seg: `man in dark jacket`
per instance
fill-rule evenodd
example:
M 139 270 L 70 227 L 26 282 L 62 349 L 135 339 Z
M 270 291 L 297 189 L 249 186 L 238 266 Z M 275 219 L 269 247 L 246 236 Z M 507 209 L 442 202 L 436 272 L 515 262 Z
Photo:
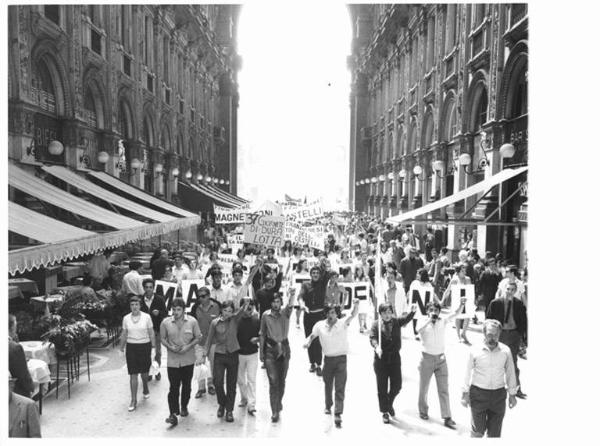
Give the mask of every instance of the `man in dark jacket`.
M 418 252 L 416 248 L 410 248 L 409 256 L 402 259 L 400 263 L 399 271 L 402 277 L 405 290 L 407 294 L 411 284 L 416 278 L 417 271 L 424 267 L 424 263 L 422 259 L 418 256 Z
M 27 362 L 23 348 L 15 339 L 17 339 L 17 324 L 16 317 L 9 313 L 9 371 L 14 380 L 14 392 L 29 398 L 34 390 L 34 385 L 27 366 Z
M 164 299 L 162 296 L 154 294 L 154 281 L 149 278 L 143 280 L 142 284 L 144 291 L 144 295 L 141 304 L 141 311 L 150 314 L 152 321 L 156 344 L 155 359 L 159 366 L 161 365 L 161 354 L 160 331 L 160 326 L 164 318 L 168 315 Z M 158 380 L 162 379 L 159 371 L 156 376 L 157 381 Z M 149 380 L 153 377 L 149 376 Z
M 518 388 L 516 396 L 522 399 L 526 399 L 527 395 L 522 392 L 521 388 L 519 372 L 517 365 L 518 354 L 521 341 L 524 338 L 527 331 L 527 316 L 526 309 L 522 301 L 514 297 L 517 290 L 517 286 L 513 281 L 507 286 L 505 295 L 493 300 L 488 307 L 486 314 L 486 319 L 494 319 L 502 324 L 502 330 L 499 341 L 510 348 L 514 364 Z

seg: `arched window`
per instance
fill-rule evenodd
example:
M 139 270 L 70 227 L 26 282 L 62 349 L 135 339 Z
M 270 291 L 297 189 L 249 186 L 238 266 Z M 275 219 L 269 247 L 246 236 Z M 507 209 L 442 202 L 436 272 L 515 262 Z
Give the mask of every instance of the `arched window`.
M 480 130 L 485 122 L 487 122 L 487 112 L 488 102 L 487 91 L 483 88 L 481 94 L 479 101 L 478 107 L 476 111 L 475 121 L 473 130 L 476 131 Z
M 97 128 L 98 126 L 96 110 L 96 106 L 93 95 L 90 89 L 88 88 L 84 97 L 84 120 L 90 127 Z
M 121 101 L 119 111 L 119 128 L 121 135 L 123 139 L 133 139 L 133 134 L 131 114 L 128 104 L 124 101 Z
M 406 148 L 405 139 L 405 135 L 403 125 L 400 125 L 398 128 L 396 140 L 396 156 L 399 157 L 405 154 Z
M 38 101 L 38 105 L 43 109 L 54 114 L 57 112 L 56 103 L 56 91 L 49 68 L 44 60 L 40 60 L 37 64 L 33 72 L 32 79 L 32 91 L 34 98 Z
M 430 147 L 433 141 L 433 117 L 431 112 L 426 115 L 423 136 L 423 148 L 426 148 Z
M 410 129 L 409 140 L 409 144 L 407 150 L 407 154 L 409 154 L 415 151 L 416 151 L 417 145 L 417 131 L 416 122 L 413 121 L 413 122 Z
M 164 125 L 161 132 L 160 142 L 161 146 L 166 152 L 170 152 L 171 150 L 171 142 L 170 133 L 168 127 Z
M 528 113 L 528 84 L 527 80 L 528 74 L 526 69 L 523 69 L 519 74 L 519 76 L 516 85 L 514 86 L 512 107 L 510 111 L 510 118 L 515 118 L 524 115 Z

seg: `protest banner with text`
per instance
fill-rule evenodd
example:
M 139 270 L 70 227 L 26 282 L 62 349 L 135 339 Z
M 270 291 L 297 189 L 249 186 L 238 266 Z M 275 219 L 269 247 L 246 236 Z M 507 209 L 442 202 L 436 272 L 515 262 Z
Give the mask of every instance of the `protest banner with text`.
M 284 245 L 285 221 L 285 217 L 281 216 L 271 216 L 251 214 L 247 214 L 244 227 L 244 242 L 263 246 L 269 248 L 278 248 Z

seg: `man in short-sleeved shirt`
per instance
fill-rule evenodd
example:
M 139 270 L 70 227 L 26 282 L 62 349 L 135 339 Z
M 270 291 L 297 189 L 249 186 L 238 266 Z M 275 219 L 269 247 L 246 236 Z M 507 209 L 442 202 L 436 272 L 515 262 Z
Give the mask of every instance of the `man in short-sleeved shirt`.
M 308 348 L 315 338 L 319 338 L 324 355 L 323 379 L 325 386 L 325 413 L 330 414 L 333 403 L 332 392 L 335 384 L 335 405 L 334 410 L 335 416 L 334 420 L 337 427 L 341 427 L 341 416 L 343 410 L 347 373 L 348 333 L 347 329 L 351 322 L 358 312 L 359 299 L 355 299 L 352 314 L 343 320 L 340 320 L 341 314 L 340 306 L 328 306 L 326 312 L 326 320 L 318 321 L 314 326 L 311 333 L 303 347 Z
M 165 318 L 162 322 L 160 328 L 162 344 L 167 348 L 167 368 L 170 385 L 168 400 L 170 415 L 165 421 L 173 426 L 178 425 L 177 415 L 188 416 L 187 406 L 190 398 L 194 364 L 196 360 L 194 347 L 200 340 L 201 335 L 199 326 L 196 319 L 185 314 L 185 304 L 182 298 L 175 298 L 172 305 L 173 316 Z M 181 406 L 178 400 L 181 386 Z

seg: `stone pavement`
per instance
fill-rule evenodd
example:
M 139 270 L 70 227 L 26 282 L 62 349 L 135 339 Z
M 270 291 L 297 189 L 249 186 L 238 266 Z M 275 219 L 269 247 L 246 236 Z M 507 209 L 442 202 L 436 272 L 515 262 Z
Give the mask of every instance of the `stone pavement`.
M 257 416 L 249 416 L 242 407 L 234 410 L 235 423 L 228 423 L 216 416 L 216 396 L 206 395 L 200 399 L 194 399 L 197 383 L 193 383 L 188 418 L 179 417 L 179 425 L 172 429 L 163 421 L 168 415 L 167 399 L 168 383 L 166 368 L 162 369 L 162 380 L 150 382 L 151 397 L 147 400 L 141 399 L 141 383 L 137 411 L 127 412 L 129 400 L 129 382 L 124 359 L 111 347 L 91 351 L 93 362 L 90 383 L 85 372 L 71 389 L 71 398 L 67 399 L 66 388 L 61 387 L 58 400 L 53 392 L 46 396 L 41 420 L 43 437 L 233 437 L 340 438 L 393 435 L 413 438 L 470 436 L 470 411 L 460 405 L 461 388 L 469 347 L 458 342 L 454 329 L 449 325 L 447 336 L 447 357 L 450 375 L 450 389 L 453 418 L 458 424 L 456 432 L 445 428 L 440 417 L 435 378 L 431 382 L 429 394 L 429 421 L 420 420 L 417 409 L 418 381 L 417 367 L 420 355 L 420 342 L 414 340 L 410 324 L 403 329 L 402 363 L 403 387 L 395 403 L 396 417 L 389 426 L 383 424 L 378 410 L 375 379 L 372 364 L 372 352 L 366 334 L 359 334 L 357 321 L 353 321 L 350 330 L 351 352 L 348 359 L 348 376 L 342 429 L 335 428 L 332 416 L 324 415 L 324 393 L 322 379 L 308 372 L 307 352 L 301 347 L 304 341 L 303 330 L 297 329 L 293 320 L 289 330 L 292 354 L 280 423 L 271 424 L 268 397 L 268 382 L 265 370 L 259 368 L 257 376 Z M 515 438 L 527 429 L 528 421 L 535 417 L 529 400 L 520 400 L 513 410 L 508 409 L 504 421 L 503 438 Z M 528 361 L 519 360 L 519 364 L 527 393 L 527 382 L 532 379 L 527 372 Z M 480 325 L 468 334 L 472 342 L 481 338 Z

